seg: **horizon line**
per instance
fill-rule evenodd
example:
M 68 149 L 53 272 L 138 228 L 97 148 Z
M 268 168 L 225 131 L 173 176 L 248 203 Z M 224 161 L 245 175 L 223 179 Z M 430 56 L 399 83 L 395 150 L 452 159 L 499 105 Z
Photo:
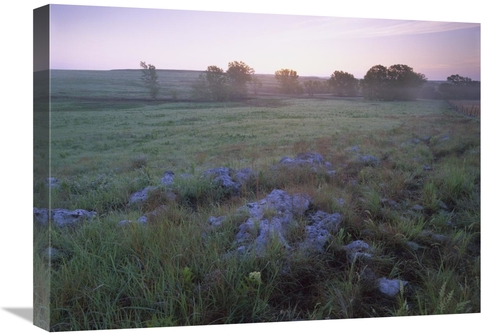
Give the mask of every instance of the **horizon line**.
M 110 69 L 62 69 L 56 68 L 58 69 L 49 69 L 33 71 L 34 73 L 37 72 L 52 70 L 61 71 L 103 71 L 101 72 L 110 71 L 139 71 L 143 69 L 124 68 Z M 184 69 L 170 69 L 158 68 L 155 70 L 162 71 L 181 71 L 202 72 L 206 72 L 206 70 Z M 299 75 L 299 77 L 310 77 L 325 78 L 329 78 L 331 75 Z M 447 79 L 433 79 L 427 78 L 427 81 L 447 81 Z M 269 73 L 254 73 L 257 75 L 273 75 L 275 74 Z M 473 81 L 480 82 L 480 80 L 470 79 Z M 354 77 L 359 80 L 363 78 L 358 78 Z

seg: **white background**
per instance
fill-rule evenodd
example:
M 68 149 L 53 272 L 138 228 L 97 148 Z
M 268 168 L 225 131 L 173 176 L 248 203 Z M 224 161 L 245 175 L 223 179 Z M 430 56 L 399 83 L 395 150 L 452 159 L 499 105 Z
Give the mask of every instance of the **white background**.
M 495 215 L 497 185 L 494 166 L 497 162 L 496 118 L 496 114 L 500 113 L 494 90 L 498 87 L 498 65 L 494 63 L 500 59 L 495 45 L 500 31 L 495 3 L 490 0 L 468 1 L 450 1 L 422 0 L 413 2 L 382 0 L 377 1 L 363 0 L 324 1 L 314 0 L 292 2 L 267 0 L 237 1 L 212 0 L 208 1 L 112 1 L 101 0 L 97 1 L 65 1 L 58 4 L 177 9 L 187 9 L 260 13 L 341 16 L 348 17 L 473 22 L 481 22 L 482 50 L 481 78 L 482 84 L 482 174 L 482 312 L 478 314 L 400 318 L 389 318 L 238 325 L 226 326 L 190 327 L 99 331 L 98 335 L 158 335 L 162 334 L 181 335 L 198 333 L 223 335 L 237 333 L 245 335 L 279 332 L 297 335 L 316 333 L 337 334 L 341 333 L 379 335 L 395 334 L 408 335 L 437 334 L 458 335 L 490 335 L 498 332 L 498 296 L 497 282 L 498 253 L 497 232 L 498 220 Z M 41 1 L 11 1 L 3 3 L 0 20 L 2 69 L 0 73 L 0 95 L 2 103 L 0 107 L 1 144 L 0 161 L 2 182 L 0 191 L 1 263 L 0 325 L 2 334 L 37 335 L 46 332 L 32 325 L 32 318 L 12 311 L 30 312 L 32 305 L 32 144 L 32 73 L 33 69 L 32 34 L 33 9 L 49 4 Z

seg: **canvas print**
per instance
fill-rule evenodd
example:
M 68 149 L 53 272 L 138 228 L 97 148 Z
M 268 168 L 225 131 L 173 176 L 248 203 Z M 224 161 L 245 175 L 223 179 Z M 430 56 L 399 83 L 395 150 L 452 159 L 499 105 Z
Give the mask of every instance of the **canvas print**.
M 48 332 L 301 321 L 480 313 L 480 23 L 444 22 L 86 6 L 48 5 L 34 10 L 33 212 L 34 324 Z

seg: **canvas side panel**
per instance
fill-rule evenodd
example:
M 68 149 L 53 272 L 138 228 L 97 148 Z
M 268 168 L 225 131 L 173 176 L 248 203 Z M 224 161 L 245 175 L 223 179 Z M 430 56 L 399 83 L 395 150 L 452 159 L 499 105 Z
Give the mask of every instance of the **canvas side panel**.
M 33 125 L 33 202 L 34 206 L 33 241 L 33 324 L 45 330 L 50 330 L 50 262 L 47 248 L 50 246 L 50 233 L 47 216 L 47 225 L 40 225 L 42 218 L 50 213 L 50 188 L 47 183 L 50 173 L 50 61 L 49 29 L 50 11 L 49 5 L 34 9 L 33 14 Z

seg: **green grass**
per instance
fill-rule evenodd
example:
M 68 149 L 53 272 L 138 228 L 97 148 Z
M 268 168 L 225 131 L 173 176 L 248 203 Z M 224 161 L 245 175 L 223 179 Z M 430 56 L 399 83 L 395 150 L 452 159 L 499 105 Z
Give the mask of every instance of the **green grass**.
M 94 210 L 100 215 L 81 226 L 69 230 L 34 226 L 35 303 L 47 303 L 48 295 L 42 286 L 50 276 L 50 316 L 43 307 L 35 311 L 39 321 L 50 322 L 50 330 L 56 331 L 326 319 L 470 313 L 480 313 L 480 122 L 452 112 L 443 101 L 379 102 L 350 99 L 261 96 L 239 103 L 208 103 L 181 101 L 149 101 L 141 96 L 148 92 L 140 86 L 140 76 L 134 71 L 105 72 L 84 72 L 81 78 L 74 72 L 55 72 L 51 120 L 51 173 L 62 181 L 59 188 L 50 190 L 51 207 Z M 264 197 L 275 188 L 311 196 L 313 210 L 342 213 L 341 230 L 329 240 L 325 253 L 312 259 L 300 251 L 284 252 L 277 242 L 264 256 L 252 255 L 244 259 L 227 252 L 234 249 L 234 236 L 245 215 L 234 211 L 242 205 Z M 245 185 L 239 196 L 230 196 L 199 177 L 204 170 L 223 166 L 237 169 L 249 167 L 258 173 L 257 180 Z M 271 169 L 283 157 L 308 151 L 318 152 L 335 167 L 336 175 L 314 174 L 302 169 Z M 402 279 L 411 284 L 395 298 L 380 297 L 368 275 L 370 270 L 382 277 Z M 347 258 L 343 246 L 361 238 L 375 249 L 369 264 Z M 195 176 L 185 181 L 176 177 L 175 200 L 166 197 L 159 181 L 166 169 Z M 147 186 L 160 186 L 146 204 L 134 208 L 127 205 L 130 194 Z M 163 205 L 164 210 L 144 227 L 139 224 L 117 227 L 119 220 L 132 219 Z M 34 181 L 34 207 L 48 203 L 45 181 Z M 298 219 L 286 240 L 298 243 L 304 236 L 306 221 Z M 188 94 L 187 83 L 197 76 L 172 72 L 178 83 L 178 97 Z M 63 253 L 49 262 L 43 255 L 50 236 L 50 245 Z M 228 215 L 220 227 L 210 227 L 206 222 L 210 216 Z M 368 165 L 358 161 L 359 154 L 377 156 L 379 164 Z M 163 73 L 164 84 L 176 84 Z M 170 99 L 164 90 L 162 99 Z
M 396 128 L 401 125 L 404 116 L 401 111 L 412 109 L 419 115 L 425 116 L 428 110 L 443 108 L 442 102 L 423 102 L 405 103 L 397 109 L 389 103 L 380 103 L 387 106 L 387 110 L 375 110 L 372 104 L 362 101 L 339 101 L 290 99 L 287 106 L 274 108 L 257 108 L 249 106 L 239 106 L 227 107 L 221 104 L 204 103 L 204 108 L 191 108 L 189 103 L 168 104 L 117 111 L 56 112 L 52 114 L 52 165 L 55 175 L 75 176 L 82 172 L 98 171 L 101 166 L 107 172 L 110 168 L 127 169 L 133 157 L 146 156 L 150 167 L 159 169 L 166 167 L 176 170 L 188 171 L 192 164 L 202 167 L 216 164 L 240 166 L 265 164 L 282 155 L 291 155 L 294 149 L 313 150 L 318 149 L 312 141 L 324 137 L 330 137 L 332 145 L 339 134 L 369 133 L 373 131 Z M 349 109 L 366 109 L 372 116 L 362 119 L 349 116 Z M 378 140 L 363 136 L 359 138 L 354 135 L 358 145 Z M 346 111 L 338 113 L 337 108 Z

